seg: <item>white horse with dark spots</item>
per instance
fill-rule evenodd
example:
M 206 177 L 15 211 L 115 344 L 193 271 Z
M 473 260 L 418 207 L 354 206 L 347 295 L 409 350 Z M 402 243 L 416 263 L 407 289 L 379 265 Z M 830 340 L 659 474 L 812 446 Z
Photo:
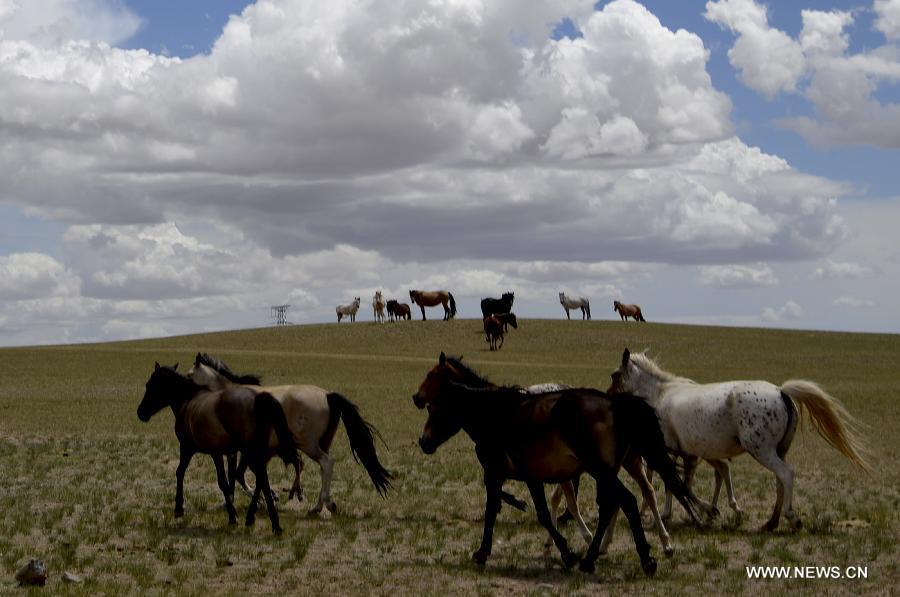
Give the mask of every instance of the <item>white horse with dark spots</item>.
M 568 297 L 564 292 L 559 292 L 559 299 L 566 313 L 567 319 L 570 319 L 570 310 L 581 309 L 583 321 L 584 319 L 591 320 L 590 306 L 589 301 L 586 297 L 572 298 Z
M 347 305 L 340 305 L 336 307 L 337 320 L 339 324 L 343 317 L 349 317 L 351 322 L 355 322 L 356 314 L 360 306 L 361 298 L 359 297 L 355 297 L 354 301 Z
M 802 380 L 789 380 L 778 386 L 766 381 L 734 381 L 700 384 L 664 371 L 645 354 L 631 354 L 626 348 L 620 365 L 612 374 L 610 393 L 625 393 L 644 397 L 656 408 L 669 449 L 687 459 L 705 458 L 722 473 L 719 463 L 746 452 L 775 475 L 777 482 L 777 497 L 772 515 L 763 528 L 770 532 L 777 529 L 782 510 L 795 531 L 801 527 L 800 517 L 793 511 L 793 492 L 794 472 L 785 460 L 801 416 L 805 412 L 816 430 L 828 443 L 855 464 L 868 472 L 872 470 L 864 457 L 865 448 L 858 434 L 856 421 L 837 400 L 813 382 Z M 738 511 L 726 465 L 724 475 L 732 508 Z

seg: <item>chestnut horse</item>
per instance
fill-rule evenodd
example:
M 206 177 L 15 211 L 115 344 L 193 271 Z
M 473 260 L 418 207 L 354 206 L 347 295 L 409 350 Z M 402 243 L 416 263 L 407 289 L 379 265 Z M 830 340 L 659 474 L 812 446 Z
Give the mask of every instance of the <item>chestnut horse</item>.
M 489 343 L 491 351 L 498 350 L 503 347 L 504 339 L 504 332 L 507 326 L 510 325 L 517 330 L 517 320 L 515 314 L 511 313 L 505 313 L 503 314 L 496 314 L 488 316 L 483 319 L 483 326 L 486 336 L 486 341 Z
M 258 480 L 246 517 L 247 526 L 254 524 L 259 494 L 263 492 L 274 534 L 280 534 L 281 530 L 268 479 L 266 467 L 268 461 L 276 451 L 287 464 L 297 463 L 297 446 L 287 425 L 285 414 L 280 404 L 271 394 L 243 386 L 237 386 L 218 391 L 210 391 L 208 387 L 196 383 L 176 371 L 177 364 L 173 367 L 162 367 L 157 363 L 145 387 L 145 394 L 137 410 L 138 419 L 145 422 L 165 407 L 170 407 L 175 417 L 175 432 L 180 444 L 180 458 L 176 473 L 175 517 L 184 516 L 183 497 L 183 483 L 186 470 L 195 453 L 210 454 L 216 466 L 218 485 L 223 494 L 230 524 L 236 523 L 236 512 L 233 504 L 234 474 L 228 480 L 221 457 L 240 451 Z
M 422 320 L 426 321 L 425 311 L 425 307 L 433 307 L 439 304 L 443 306 L 445 313 L 443 319 L 446 321 L 452 319 L 457 313 L 455 300 L 452 294 L 448 291 L 443 290 L 435 291 L 429 291 L 409 290 L 409 295 L 411 300 L 420 307 L 422 314 Z
M 646 321 L 642 314 L 640 306 L 633 304 L 624 304 L 619 301 L 614 301 L 614 311 L 618 312 L 622 321 L 626 321 L 630 317 L 637 321 L 644 322 Z
M 587 471 L 597 482 L 597 503 L 600 509 L 597 530 L 580 566 L 583 572 L 593 572 L 600 549 L 601 538 L 614 512 L 622 508 L 628 518 L 642 567 L 647 575 L 655 574 L 656 564 L 645 537 L 635 497 L 618 479 L 617 472 L 629 455 L 646 460 L 652 469 L 657 470 L 687 510 L 693 514 L 696 499 L 679 477 L 674 463 L 668 455 L 661 428 L 654 409 L 643 399 L 632 396 L 612 396 L 594 389 L 565 389 L 535 394 L 524 393 L 519 388 L 495 387 L 482 377 L 475 388 L 436 374 L 433 367 L 412 399 L 419 409 L 428 408 L 428 418 L 418 444 L 424 453 L 433 454 L 442 444 L 462 430 L 475 442 L 476 454 L 484 470 L 484 481 L 487 494 L 483 535 L 480 547 L 472 556 L 476 563 L 484 564 L 491 553 L 493 528 L 501 503 L 503 482 L 509 478 L 525 481 L 529 488 L 539 521 L 549 533 L 567 567 L 573 566 L 580 558 L 569 549 L 566 539 L 555 529 L 544 495 L 544 483 L 568 482 Z M 438 367 L 443 367 L 448 359 L 441 352 Z

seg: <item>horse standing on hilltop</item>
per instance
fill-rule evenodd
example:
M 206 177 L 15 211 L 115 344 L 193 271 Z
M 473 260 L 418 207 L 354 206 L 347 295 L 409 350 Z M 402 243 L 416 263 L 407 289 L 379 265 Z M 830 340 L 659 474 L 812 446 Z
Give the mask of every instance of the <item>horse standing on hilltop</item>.
M 355 322 L 356 314 L 360 306 L 361 298 L 356 296 L 352 303 L 345 305 L 340 305 L 336 307 L 337 320 L 339 324 L 343 317 L 348 316 L 351 322 Z
M 858 435 L 856 421 L 838 401 L 812 382 L 803 380 L 788 380 L 779 387 L 765 381 L 732 381 L 703 384 L 665 372 L 645 354 L 633 354 L 626 348 L 619 367 L 611 374 L 612 382 L 608 392 L 641 395 L 657 408 L 668 449 L 689 459 L 705 458 L 719 471 L 718 463 L 746 452 L 776 476 L 777 494 L 773 513 L 762 529 L 772 532 L 777 528 L 782 510 L 795 531 L 801 527 L 800 517 L 793 511 L 793 470 L 785 461 L 802 413 L 806 412 L 816 430 L 828 443 L 860 468 L 870 472 L 871 468 L 864 458 L 865 447 Z M 739 513 L 726 466 L 723 472 L 732 508 Z
M 583 320 L 590 320 L 591 318 L 589 299 L 582 297 L 575 299 L 566 296 L 565 292 L 559 292 L 559 299 L 566 313 L 567 319 L 570 319 L 570 310 L 581 309 Z
M 507 325 L 511 325 L 514 329 L 518 329 L 516 315 L 512 313 L 505 313 L 503 314 L 496 314 L 488 316 L 483 319 L 483 326 L 486 336 L 486 340 L 489 344 L 492 351 L 501 349 L 504 343 L 504 335 Z
M 375 292 L 372 303 L 374 314 L 375 323 L 385 323 L 385 308 L 386 304 L 381 291 L 379 290 Z
M 433 307 L 439 304 L 443 306 L 444 310 L 444 316 L 443 320 L 447 321 L 453 318 L 457 313 L 455 300 L 451 292 L 445 290 L 431 291 L 409 290 L 409 295 L 412 302 L 420 307 L 422 314 L 422 320 L 426 321 L 425 311 L 425 307 Z
M 393 299 L 387 301 L 386 306 L 386 310 L 390 321 L 392 322 L 396 320 L 411 320 L 411 310 L 409 305 L 405 303 L 400 303 Z
M 480 306 L 484 318 L 494 314 L 502 314 L 511 312 L 512 307 L 514 300 L 514 292 L 507 292 L 502 294 L 501 299 L 492 298 L 488 297 L 481 300 Z
M 624 304 L 616 300 L 614 303 L 614 311 L 619 313 L 622 321 L 626 321 L 630 317 L 639 322 L 646 322 L 639 305 L 633 304 Z

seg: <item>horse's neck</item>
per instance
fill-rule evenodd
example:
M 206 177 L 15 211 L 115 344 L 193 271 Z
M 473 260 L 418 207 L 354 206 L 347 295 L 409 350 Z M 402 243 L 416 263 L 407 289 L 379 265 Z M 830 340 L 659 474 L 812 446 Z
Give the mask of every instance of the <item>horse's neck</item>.
M 510 420 L 512 412 L 524 401 L 524 397 L 520 394 L 497 389 L 495 385 L 491 384 L 482 390 L 471 390 L 458 397 L 463 423 L 462 428 L 476 444 L 488 441 L 500 434 L 505 424 Z

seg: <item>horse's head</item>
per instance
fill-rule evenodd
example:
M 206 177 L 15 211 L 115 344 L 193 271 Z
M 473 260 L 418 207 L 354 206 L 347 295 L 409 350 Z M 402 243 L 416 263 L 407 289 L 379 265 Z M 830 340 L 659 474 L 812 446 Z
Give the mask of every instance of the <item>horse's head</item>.
M 630 375 L 631 357 L 630 349 L 626 348 L 623 353 L 620 366 L 611 373 L 611 384 L 606 393 L 613 394 L 630 393 L 634 384 L 630 383 L 632 376 Z
M 430 369 L 413 398 L 414 403 L 418 409 L 428 409 L 428 418 L 419 441 L 420 447 L 425 454 L 433 454 L 439 446 L 461 430 L 462 424 L 455 415 L 452 405 L 451 389 L 450 385 L 464 376 L 464 372 L 456 366 L 457 360 L 449 359 L 441 352 L 438 364 Z
M 564 292 L 559 292 L 559 298 L 560 302 L 565 302 L 566 298 L 566 297 Z
M 506 322 L 510 325 L 515 329 L 517 329 L 517 319 L 514 313 L 509 313 L 506 317 Z
M 173 387 L 178 383 L 176 378 L 183 378 L 177 371 L 177 362 L 173 367 L 161 366 L 157 363 L 153 372 L 145 385 L 145 394 L 137 410 L 137 416 L 141 421 L 146 422 L 155 414 L 167 406 L 172 405 L 173 393 Z
M 621 305 L 620 301 L 616 300 L 615 302 L 614 300 L 614 311 L 618 311 Z
M 501 298 L 502 300 L 512 302 L 514 299 L 514 293 L 512 292 L 507 292 L 502 294 Z
M 418 290 L 409 290 L 409 294 L 410 298 L 413 303 L 417 303 L 417 299 L 419 292 Z
M 198 385 L 206 386 L 213 390 L 218 390 L 223 389 L 227 385 L 227 381 L 223 375 L 210 366 L 200 361 L 200 355 L 199 353 L 192 368 L 187 371 L 186 376 Z

